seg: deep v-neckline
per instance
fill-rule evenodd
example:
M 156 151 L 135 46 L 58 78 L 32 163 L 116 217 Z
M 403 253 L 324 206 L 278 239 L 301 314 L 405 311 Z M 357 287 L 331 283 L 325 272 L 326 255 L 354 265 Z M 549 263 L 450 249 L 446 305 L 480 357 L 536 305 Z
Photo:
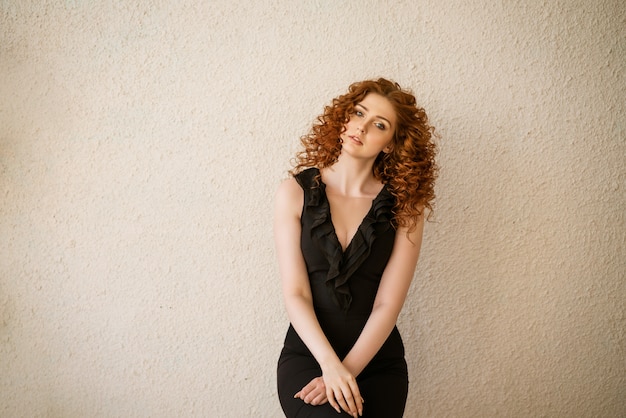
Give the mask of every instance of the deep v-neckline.
M 386 184 L 384 184 L 372 201 L 370 207 L 365 215 L 361 220 L 350 240 L 346 243 L 346 247 L 344 248 L 339 239 L 336 230 L 334 222 L 333 222 L 331 206 L 326 189 L 326 185 L 323 181 L 320 176 L 319 180 L 324 197 L 327 203 L 328 212 L 327 214 L 330 225 L 332 229 L 332 235 L 335 241 L 335 242 L 342 254 L 347 254 L 351 248 L 354 241 L 357 236 L 361 231 L 366 219 L 371 215 L 377 201 L 381 196 L 386 188 Z

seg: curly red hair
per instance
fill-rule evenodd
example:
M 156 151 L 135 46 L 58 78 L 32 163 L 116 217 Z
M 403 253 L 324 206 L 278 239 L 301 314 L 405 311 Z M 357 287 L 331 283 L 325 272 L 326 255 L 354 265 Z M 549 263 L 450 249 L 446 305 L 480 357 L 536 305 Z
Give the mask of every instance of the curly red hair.
M 385 97 L 392 105 L 396 113 L 397 121 L 394 133 L 392 150 L 388 153 L 381 152 L 376 159 L 373 168 L 373 176 L 386 184 L 396 199 L 394 210 L 395 225 L 414 229 L 418 217 L 422 215 L 426 207 L 432 213 L 432 203 L 434 199 L 434 185 L 438 170 L 435 160 L 437 148 L 433 141 L 434 129 L 428 122 L 427 116 L 423 108 L 417 106 L 415 97 L 411 92 L 404 90 L 396 83 L 382 78 L 375 80 L 367 80 L 351 84 L 347 93 L 332 100 L 330 105 L 325 106 L 323 115 L 318 116 L 309 133 L 301 137 L 301 142 L 305 149 L 296 155 L 295 167 L 291 172 L 292 176 L 308 167 L 326 168 L 336 163 L 342 147 L 339 137 L 353 112 L 355 105 L 362 101 L 368 93 L 374 93 Z

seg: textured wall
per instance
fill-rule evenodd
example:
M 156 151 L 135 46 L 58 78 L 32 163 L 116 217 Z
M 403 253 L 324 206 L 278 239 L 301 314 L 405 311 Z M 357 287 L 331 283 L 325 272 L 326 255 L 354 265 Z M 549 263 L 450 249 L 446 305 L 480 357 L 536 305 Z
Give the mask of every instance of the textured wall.
M 427 227 L 420 265 L 400 322 L 407 349 L 411 380 L 407 417 L 551 417 L 626 416 L 626 227 L 626 81 L 626 7 L 621 0 L 589 1 L 313 1 L 63 1 L 1 0 L 0 9 L 0 416 L 51 417 L 279 417 L 275 385 L 275 364 L 287 324 L 281 298 L 271 232 L 272 196 L 302 135 L 325 103 L 355 80 L 383 75 L 413 89 L 442 136 L 436 218 Z

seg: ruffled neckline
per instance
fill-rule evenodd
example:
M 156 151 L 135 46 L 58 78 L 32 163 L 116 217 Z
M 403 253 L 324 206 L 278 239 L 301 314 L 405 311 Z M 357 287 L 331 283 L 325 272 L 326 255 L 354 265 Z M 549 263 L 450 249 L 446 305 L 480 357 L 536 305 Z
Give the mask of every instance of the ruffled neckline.
M 354 273 L 368 257 L 377 232 L 383 232 L 392 227 L 393 209 L 395 199 L 385 184 L 373 201 L 371 206 L 345 250 L 341 246 L 331 219 L 330 205 L 326 192 L 326 186 L 321 179 L 319 169 L 311 168 L 298 174 L 297 180 L 307 191 L 304 211 L 312 221 L 310 232 L 312 241 L 317 245 L 330 265 L 325 282 L 336 304 L 344 311 L 349 309 L 352 299 L 349 283 L 350 278 Z M 379 224 L 383 228 L 376 228 Z

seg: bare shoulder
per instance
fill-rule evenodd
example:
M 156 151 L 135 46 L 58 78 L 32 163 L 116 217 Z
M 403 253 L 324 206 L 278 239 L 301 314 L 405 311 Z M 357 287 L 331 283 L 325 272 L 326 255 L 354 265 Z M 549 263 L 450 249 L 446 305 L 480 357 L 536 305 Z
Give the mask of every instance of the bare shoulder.
M 422 213 L 416 220 L 416 222 L 413 228 L 409 229 L 406 227 L 399 227 L 396 233 L 396 238 L 395 242 L 394 247 L 399 247 L 409 251 L 415 251 L 419 252 L 421 246 L 423 234 L 424 226 L 424 217 Z
M 278 188 L 278 193 L 281 194 L 298 194 L 298 193 L 302 194 L 302 189 L 294 177 L 289 177 L 281 182 Z
M 299 216 L 302 210 L 304 195 L 303 189 L 298 183 L 295 178 L 292 177 L 285 180 L 280 184 L 276 193 L 275 202 L 276 200 L 276 209 L 277 215 L 287 216 L 288 215 L 295 215 Z

